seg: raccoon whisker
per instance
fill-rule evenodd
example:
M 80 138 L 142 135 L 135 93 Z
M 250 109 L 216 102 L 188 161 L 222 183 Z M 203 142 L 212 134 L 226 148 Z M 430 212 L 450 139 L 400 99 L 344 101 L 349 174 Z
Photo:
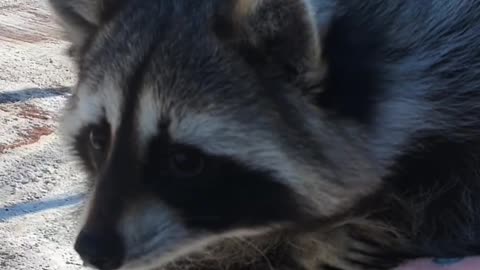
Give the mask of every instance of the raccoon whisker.
M 249 247 L 251 248 L 261 256 L 267 264 L 270 270 L 274 270 L 275 269 L 272 264 L 272 263 L 265 252 L 264 252 L 256 245 L 251 241 L 238 237 L 233 238 L 233 239 L 240 243 L 244 244 Z

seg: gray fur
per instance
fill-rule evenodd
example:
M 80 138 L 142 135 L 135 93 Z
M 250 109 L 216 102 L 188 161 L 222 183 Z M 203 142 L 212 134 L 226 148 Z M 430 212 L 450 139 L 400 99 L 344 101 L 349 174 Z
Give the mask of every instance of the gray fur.
M 371 214 L 397 204 L 407 212 L 416 205 L 396 193 L 381 194 L 392 191 L 381 182 L 392 175 L 399 159 L 411 151 L 421 149 L 416 140 L 432 136 L 457 142 L 476 141 L 480 135 L 480 2 L 473 0 L 457 0 L 448 2 L 437 0 L 373 1 L 355 0 L 284 0 L 244 1 L 243 5 L 256 4 L 248 13 L 235 13 L 236 0 L 191 1 L 187 0 L 144 1 L 50 0 L 63 21 L 76 50 L 76 61 L 79 66 L 79 82 L 65 114 L 63 130 L 70 142 L 74 142 L 82 129 L 105 118 L 111 127 L 112 148 L 106 157 L 113 160 L 117 149 L 133 147 L 119 142 L 125 122 L 133 123 L 128 135 L 134 148 L 132 159 L 146 160 L 151 140 L 159 135 L 158 124 L 169 123 L 166 132 L 174 141 L 194 146 L 209 154 L 227 157 L 251 169 L 271 172 L 277 182 L 288 187 L 310 218 L 307 223 L 268 224 L 258 227 L 225 232 L 217 235 L 202 231 L 192 231 L 175 216 L 175 210 L 162 203 L 145 205 L 141 199 L 129 200 L 129 208 L 138 212 L 124 212 L 118 226 L 127 243 L 127 259 L 134 246 L 147 249 L 148 241 L 141 238 L 150 233 L 167 241 L 157 241 L 151 254 L 144 254 L 148 259 L 126 263 L 151 265 L 152 253 L 169 269 L 278 269 L 285 270 L 336 267 L 347 270 L 368 269 L 365 265 L 351 262 L 369 260 L 350 250 L 355 248 L 375 252 L 399 252 L 398 262 L 416 242 L 415 234 L 404 227 Z M 371 63 L 377 72 L 376 81 L 382 90 L 367 104 L 373 111 L 368 123 L 332 114 L 316 103 L 315 98 L 327 90 L 319 83 L 330 75 L 329 62 L 320 57 L 331 27 L 339 20 L 352 17 L 357 28 L 370 35 L 364 39 L 380 39 Z M 249 63 L 235 49 L 245 45 L 266 55 L 267 64 Z M 212 25 L 218 10 L 231 26 L 226 37 L 216 33 Z M 372 239 L 378 246 L 367 245 L 351 234 Z M 377 266 L 385 270 L 397 261 L 393 261 Z M 284 42 L 267 47 L 270 39 Z M 128 88 L 132 78 L 136 79 L 135 89 Z M 242 244 L 240 255 L 235 254 L 239 240 Z M 292 14 L 303 16 L 290 16 L 284 7 L 291 7 Z M 378 205 L 367 203 L 379 196 Z M 281 65 L 288 66 L 290 74 L 285 74 Z M 467 208 L 480 208 L 469 201 Z M 418 255 L 430 255 L 427 251 L 419 250 Z M 413 214 L 419 220 L 427 217 Z M 92 172 L 100 178 L 103 174 Z

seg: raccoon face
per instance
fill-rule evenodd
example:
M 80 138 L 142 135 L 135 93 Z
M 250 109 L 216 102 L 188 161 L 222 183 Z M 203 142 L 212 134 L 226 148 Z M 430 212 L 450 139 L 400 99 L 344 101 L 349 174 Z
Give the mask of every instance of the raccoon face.
M 88 175 L 93 187 L 86 210 L 86 218 L 74 247 L 85 262 L 100 269 L 142 269 L 157 266 L 225 237 L 254 235 L 274 229 L 314 222 L 339 214 L 362 196 L 371 192 L 379 183 L 377 170 L 372 166 L 357 129 L 349 124 L 332 123 L 310 100 L 310 94 L 320 90 L 319 85 L 322 74 L 319 37 L 310 3 L 301 0 L 261 1 L 252 0 L 204 1 L 116 1 L 58 0 L 51 3 L 65 24 L 74 46 L 80 77 L 64 115 L 62 130 Z

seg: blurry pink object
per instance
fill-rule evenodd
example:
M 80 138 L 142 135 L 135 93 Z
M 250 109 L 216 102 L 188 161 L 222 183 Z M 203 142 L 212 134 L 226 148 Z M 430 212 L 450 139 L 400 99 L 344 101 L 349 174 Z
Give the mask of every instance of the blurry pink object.
M 480 257 L 471 257 L 473 258 L 455 259 L 438 259 L 434 260 L 430 259 L 422 259 L 413 261 L 399 267 L 394 270 L 480 270 Z

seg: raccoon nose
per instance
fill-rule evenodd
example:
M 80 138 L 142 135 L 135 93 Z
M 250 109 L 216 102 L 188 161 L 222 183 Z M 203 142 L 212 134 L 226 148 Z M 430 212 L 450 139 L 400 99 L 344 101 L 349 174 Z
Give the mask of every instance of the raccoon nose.
M 123 259 L 123 249 L 120 237 L 113 233 L 109 232 L 102 233 L 82 230 L 78 236 L 74 245 L 74 250 L 78 253 L 85 264 L 101 270 L 113 270 L 121 267 Z

